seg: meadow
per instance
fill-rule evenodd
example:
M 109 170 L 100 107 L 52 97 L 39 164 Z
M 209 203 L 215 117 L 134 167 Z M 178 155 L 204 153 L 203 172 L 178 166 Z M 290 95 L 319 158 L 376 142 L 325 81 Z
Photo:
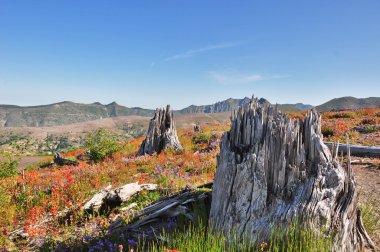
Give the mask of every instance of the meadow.
M 202 251 L 209 246 L 216 251 L 250 251 L 253 247 L 236 247 L 227 249 L 225 241 L 217 236 L 207 236 L 203 226 L 193 226 L 184 231 L 177 230 L 167 234 L 167 242 L 159 244 L 146 244 L 142 241 L 128 239 L 128 234 L 122 237 L 107 237 L 107 231 L 115 216 L 124 216 L 118 209 L 132 203 L 137 203 L 136 210 L 146 206 L 163 196 L 177 192 L 187 186 L 195 186 L 213 182 L 220 139 L 224 132 L 229 130 L 229 122 L 223 123 L 207 123 L 201 126 L 202 132 L 194 132 L 192 128 L 178 130 L 179 139 L 184 149 L 180 151 L 169 150 L 156 154 L 136 157 L 136 153 L 144 137 L 139 137 L 131 140 L 118 142 L 117 150 L 98 163 L 80 159 L 78 166 L 39 168 L 37 164 L 21 172 L 0 178 L 0 246 L 9 250 L 44 250 L 49 251 L 53 249 L 63 250 L 68 249 L 101 251 L 106 248 L 110 251 L 130 251 L 151 245 L 151 250 L 162 251 Z M 363 109 L 323 113 L 322 118 L 322 132 L 326 141 L 337 141 L 344 142 L 348 133 L 351 143 L 369 145 L 380 145 L 380 109 Z M 107 186 L 117 187 L 131 182 L 146 183 L 157 183 L 160 190 L 156 192 L 143 192 L 123 205 L 106 214 L 83 215 L 82 205 L 90 199 L 92 195 Z M 364 214 L 364 222 L 372 237 L 379 237 L 380 228 L 379 205 L 368 196 L 360 198 Z M 302 251 L 313 250 L 315 241 L 318 241 L 314 251 L 329 247 L 329 241 L 317 238 L 305 231 L 294 236 L 295 243 L 300 244 L 300 240 L 305 240 L 306 247 Z M 283 241 L 275 243 L 278 239 L 274 233 L 273 241 L 255 246 L 255 251 L 280 251 L 285 248 Z M 64 153 L 65 158 L 76 160 L 87 151 L 83 148 Z M 9 235 L 16 230 L 21 230 L 27 237 L 15 236 L 13 240 L 9 239 Z M 44 158 L 43 163 L 51 163 L 52 157 Z M 302 113 L 290 114 L 294 118 L 302 116 Z M 205 247 L 197 247 L 201 239 Z

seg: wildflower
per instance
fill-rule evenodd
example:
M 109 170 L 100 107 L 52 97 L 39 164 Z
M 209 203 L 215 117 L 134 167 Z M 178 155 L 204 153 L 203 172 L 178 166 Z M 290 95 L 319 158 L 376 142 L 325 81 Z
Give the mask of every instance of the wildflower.
M 84 238 L 84 240 L 90 240 L 92 237 L 88 235 L 86 235 L 82 238 Z
M 267 242 L 263 241 L 260 246 L 260 252 L 264 252 L 266 247 L 267 247 L 268 243 L 267 245 Z
M 138 242 L 132 239 L 128 239 L 128 244 L 131 245 L 137 245 L 138 243 Z
M 171 217 L 173 218 L 168 218 L 167 220 L 168 222 L 167 227 L 169 230 L 173 228 L 175 226 L 176 218 L 177 217 Z

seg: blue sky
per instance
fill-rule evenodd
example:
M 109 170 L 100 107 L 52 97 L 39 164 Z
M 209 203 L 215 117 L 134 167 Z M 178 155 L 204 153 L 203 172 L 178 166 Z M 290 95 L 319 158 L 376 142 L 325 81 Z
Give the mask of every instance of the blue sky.
M 206 1 L 202 0 L 130 1 L 67 0 L 63 1 L 21 0 L 0 0 L 0 104 L 32 105 L 53 103 L 65 100 L 87 103 L 98 101 L 106 104 L 114 101 L 127 106 L 137 106 L 149 108 L 161 107 L 170 102 L 174 108 L 182 108 L 192 104 L 208 104 L 231 97 L 240 98 L 253 95 L 266 98 L 272 102 L 285 103 L 303 102 L 317 105 L 332 98 L 349 95 L 359 97 L 380 96 L 380 1 L 372 0 L 264 1 Z

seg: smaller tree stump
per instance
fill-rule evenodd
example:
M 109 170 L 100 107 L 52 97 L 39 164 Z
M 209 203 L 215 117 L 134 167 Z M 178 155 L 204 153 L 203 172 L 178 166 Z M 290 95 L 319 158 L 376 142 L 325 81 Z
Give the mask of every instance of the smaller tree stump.
M 173 113 L 170 109 L 170 105 L 167 105 L 166 109 L 156 109 L 155 115 L 150 121 L 149 127 L 147 135 L 140 148 L 137 155 L 153 154 L 154 152 L 159 153 L 169 147 L 173 148 L 177 150 L 183 149 L 178 139 L 173 117 Z
M 55 153 L 54 156 L 54 163 L 60 166 L 68 165 L 77 166 L 79 163 L 76 161 L 71 160 L 64 158 L 61 154 L 57 153 Z
M 200 124 L 198 123 L 196 123 L 194 127 L 194 132 L 198 133 L 201 132 Z

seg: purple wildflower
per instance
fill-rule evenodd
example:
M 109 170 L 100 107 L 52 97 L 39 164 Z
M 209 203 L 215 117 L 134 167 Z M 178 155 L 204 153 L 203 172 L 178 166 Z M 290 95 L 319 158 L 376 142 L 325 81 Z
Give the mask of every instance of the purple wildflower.
M 131 245 L 137 245 L 138 243 L 138 242 L 132 239 L 128 239 L 128 244 Z
M 92 236 L 86 235 L 82 238 L 84 238 L 84 240 L 89 240 L 93 237 Z

